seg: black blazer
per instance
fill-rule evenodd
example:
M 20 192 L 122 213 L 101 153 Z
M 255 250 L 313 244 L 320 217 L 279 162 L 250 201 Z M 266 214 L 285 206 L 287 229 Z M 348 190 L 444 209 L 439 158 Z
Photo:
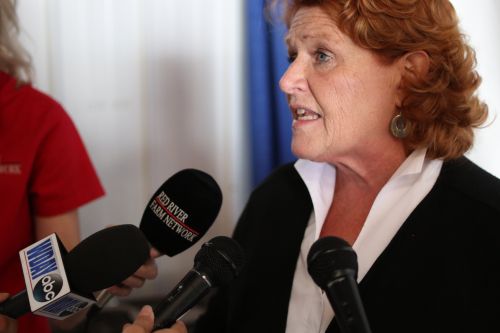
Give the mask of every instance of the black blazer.
M 500 181 L 465 158 L 445 163 L 434 187 L 408 218 L 361 282 L 359 289 L 373 333 L 402 332 L 500 332 Z M 285 332 L 288 307 L 294 273 L 306 224 L 312 211 L 312 204 L 307 189 L 291 163 L 280 168 L 253 192 L 234 233 L 234 237 L 244 248 L 248 262 L 241 276 L 227 288 L 221 288 L 211 300 L 206 314 L 199 319 L 194 332 Z M 326 333 L 340 332 L 334 318 Z

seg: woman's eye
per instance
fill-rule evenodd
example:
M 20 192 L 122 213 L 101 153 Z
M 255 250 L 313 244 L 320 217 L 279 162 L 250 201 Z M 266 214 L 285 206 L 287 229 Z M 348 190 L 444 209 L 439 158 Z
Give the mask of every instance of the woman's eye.
M 321 51 L 317 51 L 316 54 L 316 60 L 321 63 L 329 61 L 331 57 L 327 54 L 326 53 Z
M 291 63 L 296 59 L 296 54 L 289 54 L 288 57 L 288 62 Z

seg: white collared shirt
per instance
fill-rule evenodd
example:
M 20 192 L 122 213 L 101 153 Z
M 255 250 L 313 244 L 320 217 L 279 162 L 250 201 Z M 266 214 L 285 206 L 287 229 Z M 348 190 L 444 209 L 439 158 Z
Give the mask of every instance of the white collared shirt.
M 358 282 L 361 281 L 375 261 L 387 246 L 396 233 L 410 214 L 429 192 L 435 183 L 442 167 L 442 160 L 431 160 L 425 159 L 426 149 L 420 149 L 414 151 L 402 164 L 377 195 L 361 231 L 353 246 L 358 258 Z M 295 272 L 289 305 L 287 322 L 286 333 L 324 333 L 334 316 L 333 310 L 326 296 L 310 277 L 307 271 L 307 255 L 312 244 L 317 240 L 334 196 L 336 173 L 335 167 L 326 163 L 319 163 L 306 160 L 298 160 L 294 165 L 306 185 L 313 204 L 313 211 L 306 228 Z

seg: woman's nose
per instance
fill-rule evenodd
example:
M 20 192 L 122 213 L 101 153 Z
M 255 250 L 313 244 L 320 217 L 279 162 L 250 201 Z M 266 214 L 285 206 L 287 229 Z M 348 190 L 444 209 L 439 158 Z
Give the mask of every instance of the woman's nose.
M 299 62 L 297 58 L 294 61 L 290 63 L 287 69 L 280 79 L 279 84 L 281 90 L 287 94 L 292 94 L 297 92 L 307 90 L 307 81 L 305 77 L 305 70 L 304 65 Z

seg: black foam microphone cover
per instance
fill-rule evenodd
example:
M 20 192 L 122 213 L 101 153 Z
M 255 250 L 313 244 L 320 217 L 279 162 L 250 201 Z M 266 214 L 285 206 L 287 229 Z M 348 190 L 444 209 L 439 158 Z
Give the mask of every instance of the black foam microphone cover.
M 194 261 L 194 269 L 205 274 L 209 277 L 213 286 L 221 286 L 226 285 L 239 275 L 245 263 L 244 253 L 241 247 L 234 239 L 224 236 L 217 236 L 206 242 L 202 246 L 195 256 Z
M 358 270 L 357 255 L 350 245 L 344 240 L 338 237 L 328 236 L 317 240 L 311 247 L 307 257 L 308 271 L 313 280 L 320 288 L 324 290 L 330 302 L 335 313 L 335 317 L 342 333 L 370 333 L 371 331 L 360 296 L 356 279 Z
M 213 178 L 205 172 L 194 169 L 185 169 L 178 172 L 168 179 L 164 183 L 154 194 L 150 200 L 143 214 L 140 224 L 140 228 L 153 247 L 169 256 L 173 256 L 185 250 L 195 244 L 207 231 L 214 222 L 222 204 L 222 192 Z
M 89 236 L 82 241 L 63 258 L 64 265 L 71 288 L 76 291 L 81 292 L 91 292 L 101 290 L 112 286 L 123 281 L 134 273 L 142 265 L 149 259 L 149 245 L 147 240 L 139 228 L 130 224 L 125 224 L 109 227 L 101 230 Z
M 358 264 L 357 263 L 357 255 L 349 244 L 344 240 L 337 237 L 329 236 L 321 238 L 314 242 L 309 251 L 307 259 L 308 265 L 308 271 L 313 280 L 320 288 L 325 289 L 328 283 L 335 279 L 339 275 L 349 275 L 356 279 L 357 279 Z

